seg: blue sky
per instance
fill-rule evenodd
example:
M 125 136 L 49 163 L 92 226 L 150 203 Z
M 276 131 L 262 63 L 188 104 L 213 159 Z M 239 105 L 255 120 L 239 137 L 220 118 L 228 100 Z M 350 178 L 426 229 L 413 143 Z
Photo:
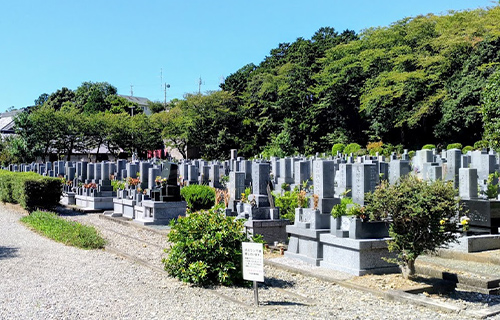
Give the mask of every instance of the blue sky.
M 325 0 L 300 1 L 292 0 L 216 0 L 212 1 L 192 0 L 151 0 L 147 1 L 107 0 L 69 1 L 65 0 L 2 1 L 0 16 L 0 111 L 32 105 L 34 100 L 42 93 L 51 93 L 64 86 L 75 90 L 83 81 L 106 81 L 115 86 L 120 94 L 130 94 L 132 84 L 134 95 L 160 101 L 164 99 L 163 84 L 168 82 L 167 99 L 180 98 L 186 93 L 198 92 L 198 78 L 202 79 L 201 91 L 217 90 L 221 80 L 248 63 L 260 63 L 280 42 L 292 42 L 299 37 L 308 39 L 321 27 L 329 26 L 340 32 L 346 29 L 358 31 L 368 27 L 385 26 L 404 17 L 430 13 L 442 14 L 450 10 L 472 9 L 496 5 L 499 1 L 485 0 L 445 0 L 395 1 L 353 0 L 349 1 Z

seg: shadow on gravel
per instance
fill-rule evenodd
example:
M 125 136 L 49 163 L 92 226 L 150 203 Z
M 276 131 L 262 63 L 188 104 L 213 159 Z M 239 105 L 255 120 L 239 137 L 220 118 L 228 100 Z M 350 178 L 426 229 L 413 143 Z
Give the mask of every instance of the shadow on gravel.
M 279 279 L 272 277 L 268 278 L 265 278 L 264 286 L 265 284 L 265 286 L 281 288 L 287 288 L 292 287 L 295 283 L 291 281 L 287 281 L 285 280 Z
M 19 249 L 17 248 L 8 247 L 0 246 L 0 260 L 3 259 L 12 258 L 17 256 L 17 253 Z
M 490 295 L 482 293 L 471 291 L 464 291 L 458 290 L 453 292 L 448 293 L 445 297 L 451 300 L 459 301 L 466 301 L 476 303 L 481 303 L 485 304 L 489 307 L 500 305 L 500 295 Z
M 87 214 L 82 212 L 62 207 L 57 207 L 55 210 L 56 213 L 61 216 L 74 216 L 85 215 Z
M 267 305 L 272 306 L 270 305 L 279 306 L 308 306 L 308 304 L 301 303 L 297 302 L 283 301 L 262 301 L 261 304 L 263 305 Z

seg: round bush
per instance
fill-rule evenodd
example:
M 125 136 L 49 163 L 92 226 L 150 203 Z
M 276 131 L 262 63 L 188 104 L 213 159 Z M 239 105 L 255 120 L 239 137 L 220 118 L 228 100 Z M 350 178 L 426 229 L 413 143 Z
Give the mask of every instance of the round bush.
M 481 140 L 474 143 L 474 149 L 477 150 L 486 149 L 488 146 L 488 142 L 485 140 Z
M 336 156 L 338 151 L 339 152 L 342 153 L 344 151 L 345 145 L 341 143 L 337 143 L 332 146 L 331 154 L 334 156 Z
M 176 220 L 171 222 L 171 230 L 167 236 L 172 245 L 170 249 L 164 250 L 169 253 L 167 258 L 163 260 L 165 270 L 171 275 L 183 281 L 200 285 L 220 284 L 225 285 L 231 285 L 243 283 L 242 274 L 242 260 L 241 243 L 248 240 L 244 232 L 243 220 L 236 220 L 232 217 L 226 217 L 217 207 L 206 211 L 195 212 L 186 217 L 180 217 Z
M 210 209 L 215 203 L 215 189 L 209 186 L 205 185 L 188 185 L 190 186 L 183 187 L 180 192 L 182 197 L 184 198 L 187 203 L 188 209 L 192 212 L 198 211 L 204 209 Z
M 350 143 L 352 144 L 348 144 L 344 149 L 344 153 L 349 155 L 349 154 L 353 153 L 354 154 L 361 150 L 361 146 L 359 144 L 355 143 Z
M 423 146 L 422 149 L 423 150 L 431 150 L 436 149 L 436 146 L 433 144 L 427 144 Z
M 466 146 L 462 149 L 462 153 L 465 154 L 467 154 L 468 151 L 472 151 L 475 149 L 471 146 Z
M 460 149 L 460 151 L 463 147 L 461 143 L 451 143 L 453 144 L 449 144 L 447 147 L 447 150 L 454 149 Z

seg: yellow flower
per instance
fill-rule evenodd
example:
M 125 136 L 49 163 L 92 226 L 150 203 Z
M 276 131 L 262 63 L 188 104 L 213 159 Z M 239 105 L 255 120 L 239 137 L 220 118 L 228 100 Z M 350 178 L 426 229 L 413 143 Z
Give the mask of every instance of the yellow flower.
M 464 225 L 468 224 L 468 221 L 464 219 L 464 220 L 461 221 L 461 224 Z
M 443 219 L 441 220 L 440 221 L 440 225 L 444 225 L 446 221 Z

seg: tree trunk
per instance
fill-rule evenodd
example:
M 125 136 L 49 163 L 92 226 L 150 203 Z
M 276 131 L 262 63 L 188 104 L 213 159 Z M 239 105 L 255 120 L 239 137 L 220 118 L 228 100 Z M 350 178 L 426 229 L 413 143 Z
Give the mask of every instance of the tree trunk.
M 415 260 L 410 260 L 408 261 L 403 263 L 400 267 L 402 272 L 403 278 L 407 279 L 412 278 L 415 274 Z

